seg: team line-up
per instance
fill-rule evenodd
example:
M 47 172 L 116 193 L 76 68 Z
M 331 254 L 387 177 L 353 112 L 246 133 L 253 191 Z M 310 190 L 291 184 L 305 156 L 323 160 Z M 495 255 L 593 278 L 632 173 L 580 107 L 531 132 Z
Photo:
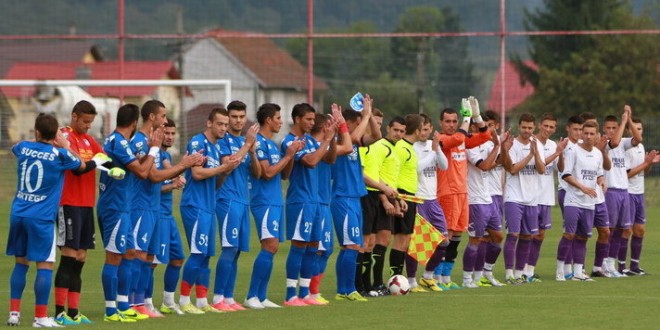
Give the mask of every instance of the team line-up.
M 101 278 L 105 301 L 104 322 L 133 322 L 166 314 L 201 314 L 256 309 L 329 304 L 319 290 L 336 239 L 341 248 L 336 257 L 336 300 L 363 302 L 389 292 L 383 280 L 386 253 L 389 247 L 389 275 L 402 275 L 405 269 L 412 292 L 511 285 L 542 281 L 534 271 L 546 231 L 551 228 L 551 209 L 555 204 L 555 174 L 559 182 L 558 197 L 563 216 L 563 234 L 557 248 L 556 280 L 592 281 L 592 277 L 617 277 L 646 274 L 639 265 L 645 226 L 644 175 L 659 158 L 656 151 L 645 152 L 642 142 L 642 124 L 626 105 L 619 120 L 614 116 L 605 117 L 602 137 L 595 115 L 586 112 L 567 119 L 566 137 L 557 142 L 548 139 L 557 131 L 557 118 L 545 113 L 538 122 L 530 113 L 519 116 L 516 137 L 508 130 L 499 135 L 499 116 L 490 110 L 482 114 L 474 96 L 462 99 L 460 110 L 449 108 L 440 111 L 438 133 L 428 115 L 414 114 L 391 118 L 382 137 L 383 116 L 368 95 L 352 106 L 360 111 L 331 106 L 331 114 L 320 114 L 307 103 L 296 104 L 291 111 L 292 127 L 279 146 L 273 139 L 283 124 L 278 104 L 263 103 L 256 112 L 257 123 L 245 130 L 247 106 L 239 100 L 209 111 L 205 131 L 192 136 L 180 161 L 174 164 L 168 150 L 175 142 L 176 128 L 163 103 L 153 99 L 140 107 L 129 103 L 118 108 L 115 131 L 100 145 L 87 133 L 97 114 L 93 104 L 80 100 L 72 110 L 70 125 L 60 129 L 54 116 L 42 114 L 35 119 L 35 140 L 18 142 L 11 150 L 17 159 L 17 190 L 12 207 L 7 253 L 17 259 L 10 280 L 10 311 L 7 325 L 18 325 L 29 262 L 36 262 L 34 327 L 55 327 L 93 322 L 80 312 L 81 276 L 88 249 L 94 249 L 95 213 L 106 253 Z M 427 220 L 443 237 L 425 264 L 422 279 L 416 280 L 418 261 L 407 253 L 417 214 Z M 255 260 L 244 304 L 235 301 L 237 260 L 249 248 L 250 212 L 254 219 L 261 248 Z M 268 299 L 268 287 L 278 246 L 286 239 L 292 242 L 286 260 L 286 296 L 281 305 Z M 463 232 L 469 237 L 464 249 L 462 286 L 450 278 Z M 182 189 L 180 212 L 187 244 L 187 257 L 172 209 L 172 190 Z M 153 302 L 154 267 L 165 264 L 163 299 L 159 308 Z M 585 271 L 587 241 L 596 227 L 598 233 L 591 277 Z M 55 276 L 55 319 L 47 316 L 57 246 L 60 250 L 60 260 Z M 207 298 L 211 280 L 210 258 L 215 254 L 216 239 L 222 248 L 216 264 L 212 300 Z M 504 260 L 504 282 L 497 281 L 492 269 L 501 253 Z M 101 170 L 98 198 L 95 169 Z M 289 181 L 284 199 L 281 180 Z M 630 243 L 630 266 L 625 265 Z M 179 285 L 179 301 L 174 299 Z

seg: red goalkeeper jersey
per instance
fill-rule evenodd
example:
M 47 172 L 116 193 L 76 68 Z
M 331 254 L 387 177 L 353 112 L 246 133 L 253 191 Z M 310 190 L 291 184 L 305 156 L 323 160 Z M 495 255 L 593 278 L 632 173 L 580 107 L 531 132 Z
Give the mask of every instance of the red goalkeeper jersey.
M 96 171 L 91 171 L 81 175 L 75 175 L 70 171 L 66 171 L 61 201 L 59 205 L 64 205 L 86 207 L 94 207 L 96 200 Z M 79 134 L 69 127 L 61 128 L 62 132 L 67 138 L 70 143 L 70 149 L 77 153 L 83 161 L 90 161 L 96 153 L 103 152 L 103 150 L 96 140 L 88 134 Z

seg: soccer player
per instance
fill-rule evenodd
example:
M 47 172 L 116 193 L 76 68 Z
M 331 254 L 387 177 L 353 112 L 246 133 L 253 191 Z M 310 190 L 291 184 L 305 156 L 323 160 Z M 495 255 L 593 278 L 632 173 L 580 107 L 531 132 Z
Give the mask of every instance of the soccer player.
M 362 199 L 364 252 L 362 257 L 358 256 L 358 261 L 362 259 L 362 276 L 356 279 L 356 289 L 371 296 L 384 295 L 390 292 L 383 282 L 384 259 L 390 240 L 393 227 L 393 216 L 400 213 L 400 201 L 394 199 L 400 167 L 400 162 L 394 151 L 395 144 L 405 135 L 405 119 L 398 116 L 391 120 L 386 129 L 387 133 L 385 137 L 378 140 L 366 148 L 362 158 L 363 174 L 367 186 L 368 194 Z M 373 267 L 373 282 L 370 281 Z
M 535 118 L 530 114 L 521 114 L 518 124 L 519 135 L 511 141 L 504 142 L 503 148 L 509 152 L 502 153 L 506 172 L 507 170 L 505 192 L 505 217 L 507 224 L 507 235 L 504 247 L 505 273 L 506 283 L 515 285 L 523 283 L 527 280 L 523 273 L 523 269 L 526 264 L 532 237 L 538 233 L 538 209 L 537 205 L 541 176 L 545 171 L 544 158 L 541 154 L 543 147 L 533 135 L 535 127 Z
M 104 172 L 100 178 L 100 192 L 97 204 L 97 215 L 106 252 L 106 257 L 101 276 L 105 298 L 106 306 L 104 321 L 123 322 L 135 322 L 136 318 L 143 319 L 146 317 L 129 308 L 128 296 L 131 288 L 132 266 L 135 255 L 135 244 L 130 215 L 131 205 L 131 192 L 134 183 L 129 178 L 119 181 L 111 180 L 110 176 Z M 139 161 L 131 149 L 129 140 L 135 132 L 140 114 L 140 108 L 133 104 L 126 104 L 118 109 L 117 116 L 117 126 L 114 132 L 106 138 L 104 145 L 104 151 L 112 160 L 113 164 L 129 171 L 142 179 L 146 180 L 157 156 L 162 139 L 162 130 L 158 129 L 151 133 L 148 141 L 149 153 Z
M 447 228 L 450 241 L 445 254 L 445 259 L 436 269 L 436 276 L 440 276 L 441 289 L 451 289 L 460 288 L 457 284 L 451 281 L 451 273 L 453 269 L 455 259 L 458 255 L 458 246 L 460 242 L 462 233 L 466 231 L 468 227 L 469 212 L 467 190 L 467 161 L 465 149 L 473 148 L 490 140 L 491 136 L 485 123 L 481 117 L 479 108 L 472 109 L 468 99 L 464 98 L 461 104 L 461 112 L 462 120 L 460 125 L 457 111 L 449 107 L 442 110 L 440 117 L 441 129 L 440 140 L 442 151 L 449 162 L 447 170 L 438 170 L 437 197 L 447 220 Z M 471 117 L 480 129 L 478 134 L 468 135 L 469 126 Z
M 153 162 L 145 179 L 129 172 L 128 179 L 132 181 L 133 187 L 130 191 L 129 196 L 131 203 L 131 218 L 135 243 L 135 248 L 127 251 L 126 258 L 122 261 L 122 265 L 131 264 L 131 292 L 134 298 L 133 308 L 136 312 L 152 317 L 162 317 L 161 313 L 154 309 L 152 304 L 145 306 L 145 296 L 150 283 L 153 283 L 153 261 L 160 248 L 158 240 L 151 240 L 154 236 L 156 225 L 160 217 L 160 192 L 161 182 L 179 175 L 185 170 L 195 165 L 201 165 L 204 157 L 199 153 L 194 153 L 184 156 L 179 164 L 161 169 L 159 149 L 160 145 L 152 149 L 148 148 L 149 144 L 149 136 L 154 131 L 158 130 L 162 131 L 164 125 L 167 121 L 166 109 L 163 103 L 157 100 L 149 100 L 141 107 L 142 126 L 130 140 L 131 151 L 140 162 L 146 162 L 147 153 L 156 151 Z M 120 310 L 124 310 L 121 305 L 124 297 L 118 296 Z
M 626 104 L 621 119 L 621 123 L 618 123 L 615 116 L 606 116 L 604 123 L 604 134 L 610 139 L 606 148 L 612 163 L 612 168 L 605 172 L 605 180 L 607 184 L 607 189 L 605 196 L 609 216 L 610 240 L 608 258 L 605 259 L 604 266 L 613 278 L 622 276 L 621 272 L 625 267 L 625 260 L 619 262 L 617 267 L 615 263 L 619 253 L 619 248 L 623 243 L 627 246 L 632 230 L 632 222 L 629 216 L 628 178 L 625 160 L 625 152 L 643 141 L 639 130 L 631 130 L 632 137 L 622 138 L 626 126 L 632 126 L 631 116 L 633 110 Z
M 205 131 L 192 137 L 186 148 L 188 153 L 202 152 L 206 158 L 206 162 L 203 166 L 193 167 L 185 171 L 186 184 L 183 190 L 180 206 L 180 210 L 189 247 L 190 255 L 183 267 L 179 304 L 183 312 L 191 314 L 201 314 L 205 312 L 213 312 L 218 310 L 208 304 L 207 295 L 210 275 L 209 260 L 215 253 L 215 215 L 217 176 L 228 173 L 239 165 L 240 159 L 230 156 L 221 159 L 220 148 L 217 142 L 225 136 L 229 121 L 228 113 L 226 109 L 218 107 L 211 110 L 208 116 Z M 196 286 L 197 305 L 191 304 L 190 295 L 193 284 Z
M 444 235 L 445 239 L 439 243 L 430 259 L 427 262 L 423 276 L 421 280 L 422 286 L 427 287 L 434 291 L 442 290 L 437 286 L 437 282 L 433 279 L 433 274 L 435 269 L 441 262 L 448 244 L 446 221 L 444 214 L 436 198 L 437 186 L 437 169 L 446 170 L 448 165 L 447 159 L 441 151 L 439 144 L 439 134 L 434 134 L 431 118 L 424 114 L 420 114 L 423 120 L 421 132 L 418 141 L 412 144 L 418 159 L 418 165 L 417 169 L 418 179 L 416 196 L 424 199 L 423 203 L 417 205 L 417 212 L 440 232 Z M 417 284 L 416 277 L 418 262 L 409 255 L 406 255 L 406 271 L 412 292 L 427 291 Z
M 229 311 L 246 310 L 243 306 L 236 302 L 234 298 L 234 290 L 237 273 L 237 262 L 241 251 L 247 252 L 249 248 L 249 200 L 248 178 L 250 174 L 259 178 L 261 171 L 261 167 L 257 158 L 254 146 L 258 129 L 258 124 L 254 124 L 248 131 L 245 137 L 241 136 L 241 132 L 247 121 L 245 103 L 238 101 L 232 101 L 226 106 L 229 117 L 228 134 L 218 141 L 222 158 L 227 157 L 233 157 L 240 160 L 240 164 L 232 172 L 225 175 L 221 186 L 216 191 L 216 204 L 215 208 L 221 240 L 222 252 L 217 262 L 216 269 L 213 302 L 213 307 L 220 311 Z
M 524 272 L 528 282 L 537 282 L 541 280 L 535 272 L 535 267 L 539 258 L 541 247 L 545 237 L 545 232 L 552 227 L 551 209 L 555 205 L 554 172 L 559 155 L 561 155 L 566 146 L 568 139 L 562 139 L 558 144 L 549 138 L 555 133 L 557 125 L 557 119 L 552 113 L 545 113 L 542 116 L 536 138 L 543 147 L 542 155 L 544 159 L 545 166 L 545 170 L 541 177 L 540 193 L 538 203 L 538 233 L 532 237 L 530 249 Z
M 255 222 L 261 246 L 261 250 L 255 259 L 245 306 L 258 309 L 260 303 L 263 308 L 278 308 L 279 306 L 267 298 L 268 285 L 272 271 L 274 256 L 277 252 L 280 242 L 284 241 L 283 219 L 284 213 L 281 180 L 283 176 L 288 176 L 292 169 L 294 156 L 304 145 L 303 141 L 294 141 L 283 156 L 280 152 L 279 146 L 271 139 L 281 130 L 282 122 L 279 105 L 271 103 L 265 103 L 258 108 L 257 119 L 260 129 L 256 137 L 256 156 L 259 161 L 261 168 L 260 176 L 251 178 L 251 197 L 250 206 Z
M 639 275 L 646 275 L 645 271 L 639 265 L 645 231 L 646 215 L 644 196 L 644 177 L 650 170 L 652 165 L 660 161 L 657 150 L 646 153 L 643 144 L 640 143 L 626 152 L 627 160 L 630 169 L 628 172 L 629 181 L 630 207 L 630 213 L 633 222 L 632 235 L 630 247 L 630 267 L 622 272 L 628 276 Z M 640 136 L 643 132 L 643 126 L 641 120 L 637 118 L 633 118 L 630 130 L 636 130 Z M 619 262 L 626 260 L 627 250 L 627 245 L 622 244 L 620 250 L 618 258 Z
M 486 172 L 496 167 L 500 148 L 499 138 L 494 128 L 488 128 L 491 135 L 491 141 L 467 150 L 468 169 L 467 174 L 467 182 L 469 213 L 469 223 L 468 230 L 469 240 L 463 255 L 463 280 L 462 287 L 467 288 L 479 288 L 483 272 L 483 266 L 476 268 L 477 262 L 484 265 L 485 253 L 479 256 L 479 249 L 486 236 L 491 241 L 499 245 L 503 239 L 501 218 L 498 214 L 497 205 L 493 201 L 487 185 L 488 181 L 484 179 Z M 478 127 L 472 123 L 473 133 L 478 133 Z M 490 286 L 497 284 L 495 281 L 491 281 Z
M 587 239 L 591 237 L 594 215 L 594 208 L 597 196 L 596 185 L 604 185 L 603 168 L 603 157 L 601 152 L 594 147 L 597 138 L 598 130 L 597 124 L 590 122 L 583 124 L 582 133 L 582 143 L 565 150 L 564 154 L 562 179 L 568 183 L 564 203 L 564 233 L 558 245 L 556 276 L 556 281 L 565 281 L 564 266 L 564 261 L 568 251 L 572 249 L 573 265 L 573 275 L 572 280 L 581 281 L 592 281 L 592 279 L 584 273 L 584 265 Z
M 315 109 L 307 103 L 302 103 L 294 106 L 292 110 L 293 125 L 290 132 L 282 141 L 281 148 L 284 153 L 294 141 L 304 139 L 305 145 L 301 150 L 296 153 L 290 178 L 295 178 L 295 180 L 290 179 L 287 191 L 286 208 L 287 239 L 291 240 L 291 246 L 286 264 L 286 288 L 285 306 L 307 306 L 303 301 L 309 294 L 309 287 L 319 242 L 321 238 L 321 224 L 317 222 L 316 212 L 318 205 L 318 173 L 315 167 L 325 155 L 334 136 L 334 124 L 330 120 L 324 131 L 323 139 L 319 147 L 315 144 L 315 140 L 309 133 L 314 125 L 315 116 Z M 296 296 L 296 286 L 300 283 L 300 292 Z
M 341 112 L 338 106 L 333 105 L 333 116 L 338 125 L 339 132 L 337 150 L 337 158 L 332 171 L 333 182 L 332 189 L 332 196 L 330 208 L 334 226 L 341 249 L 338 255 L 336 264 L 337 282 L 337 291 L 336 300 L 365 301 L 366 299 L 358 290 L 356 283 L 363 277 L 358 272 L 356 267 L 365 264 L 358 259 L 359 251 L 364 235 L 364 223 L 361 198 L 367 194 L 365 185 L 378 188 L 385 188 L 382 183 L 370 181 L 366 182 L 361 167 L 361 158 L 358 145 L 370 146 L 374 142 L 380 139 L 380 125 L 374 116 L 372 106 L 373 102 L 368 94 L 364 99 L 364 106 L 362 111 L 358 112 L 348 109 Z M 370 277 L 371 267 L 369 267 L 369 273 L 365 277 Z M 369 134 L 364 133 L 369 129 Z
M 12 147 L 12 152 L 17 158 L 17 172 L 18 176 L 16 192 L 11 208 L 10 223 L 7 246 L 7 255 L 15 257 L 15 263 L 10 279 L 10 312 L 7 325 L 16 326 L 20 325 L 20 307 L 22 294 L 26 284 L 26 277 L 30 262 L 36 262 L 37 272 L 34 287 L 36 301 L 33 327 L 61 327 L 53 319 L 47 317 L 48 303 L 52 281 L 52 272 L 56 255 L 55 226 L 64 180 L 64 172 L 68 170 L 85 170 L 88 165 L 93 169 L 92 161 L 85 163 L 68 150 L 69 143 L 62 133 L 58 131 L 58 121 L 51 115 L 39 114 L 34 125 L 35 141 L 22 141 Z
M 178 176 L 174 178 L 166 180 L 162 183 L 160 190 L 161 194 L 160 203 L 160 217 L 156 225 L 156 232 L 158 236 L 159 247 L 153 263 L 160 264 L 167 264 L 164 274 L 164 281 L 163 302 L 159 309 L 162 314 L 183 314 L 179 306 L 174 299 L 174 295 L 180 276 L 180 270 L 183 264 L 185 256 L 183 250 L 183 245 L 176 221 L 173 215 L 172 209 L 173 197 L 173 190 L 181 190 L 185 185 L 185 176 Z M 167 122 L 164 126 L 164 137 L 161 145 L 160 158 L 160 169 L 168 168 L 172 166 L 172 159 L 168 149 L 172 147 L 175 141 L 176 129 L 176 123 L 168 117 Z
M 418 177 L 417 173 L 418 163 L 417 155 L 413 147 L 413 143 L 419 141 L 423 122 L 423 118 L 416 114 L 410 114 L 405 117 L 406 126 L 405 134 L 395 145 L 394 152 L 399 159 L 400 165 L 400 170 L 398 174 L 397 189 L 400 194 L 415 195 L 417 191 Z M 390 252 L 390 276 L 402 274 L 407 253 L 412 233 L 413 233 L 415 220 L 417 203 L 410 201 L 402 201 L 402 216 L 395 218 L 393 228 L 394 244 Z
M 96 201 L 96 174 L 92 171 L 82 174 L 70 171 L 66 171 L 64 175 L 64 185 L 58 218 L 58 246 L 60 246 L 61 258 L 55 277 L 55 311 L 57 323 L 61 325 L 71 325 L 85 323 L 92 323 L 86 316 L 79 312 L 79 305 L 82 283 L 81 272 L 86 260 L 87 250 L 95 248 L 95 231 L 93 207 Z M 90 102 L 82 100 L 75 104 L 72 111 L 70 125 L 60 130 L 69 142 L 71 150 L 79 156 L 82 161 L 89 161 L 95 155 L 104 151 L 94 138 L 87 133 L 97 114 L 95 107 Z M 65 313 L 65 305 L 68 301 L 68 309 Z

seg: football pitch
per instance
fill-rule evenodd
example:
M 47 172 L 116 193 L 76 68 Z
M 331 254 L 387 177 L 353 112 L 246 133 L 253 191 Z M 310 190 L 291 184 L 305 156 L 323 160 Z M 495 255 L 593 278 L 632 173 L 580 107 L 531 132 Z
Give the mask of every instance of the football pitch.
M 153 319 L 131 324 L 109 324 L 102 321 L 104 306 L 100 277 L 104 254 L 101 246 L 96 250 L 90 251 L 83 273 L 83 292 L 80 305 L 83 312 L 96 323 L 92 325 L 77 327 L 107 329 L 218 329 L 258 328 L 271 329 L 358 329 L 387 328 L 496 329 L 651 329 L 657 327 L 660 316 L 660 266 L 660 228 L 655 221 L 660 215 L 660 208 L 650 203 L 647 229 L 641 265 L 651 275 L 614 279 L 598 279 L 594 282 L 558 282 L 554 280 L 555 254 L 561 230 L 561 222 L 558 209 L 553 210 L 553 228 L 547 234 L 537 269 L 543 282 L 498 288 L 463 289 L 436 293 L 412 293 L 406 296 L 370 298 L 368 302 L 334 301 L 335 284 L 334 253 L 330 260 L 321 288 L 322 294 L 332 302 L 327 306 L 290 307 L 255 311 L 251 310 L 220 314 L 170 316 L 160 319 Z M 15 188 L 14 173 L 3 166 L 3 177 L 0 188 L 0 245 L 6 246 L 9 209 Z M 251 252 L 240 254 L 235 300 L 242 302 L 247 291 L 253 261 L 260 248 L 253 231 Z M 277 255 L 269 290 L 269 299 L 277 303 L 283 302 L 285 288 L 284 267 L 289 243 L 284 243 Z M 9 278 L 14 260 L 4 255 L 4 261 L 0 265 L 0 311 L 8 312 Z M 30 327 L 33 314 L 34 297 L 32 285 L 36 273 L 32 264 L 22 304 L 22 327 Z M 156 269 L 154 302 L 158 307 L 162 300 L 162 280 L 164 267 L 160 266 Z M 463 242 L 459 248 L 460 252 L 454 272 L 453 280 L 460 283 Z M 588 272 L 593 259 L 594 239 L 589 241 L 587 258 Z M 503 280 L 503 261 L 501 255 L 495 268 L 498 279 Z M 53 299 L 51 295 L 50 315 L 54 314 Z M 218 257 L 213 257 L 210 264 L 213 270 Z M 212 277 L 209 297 L 213 286 Z M 0 164 L 8 164 L 5 159 Z M 97 236 L 97 244 L 102 244 Z

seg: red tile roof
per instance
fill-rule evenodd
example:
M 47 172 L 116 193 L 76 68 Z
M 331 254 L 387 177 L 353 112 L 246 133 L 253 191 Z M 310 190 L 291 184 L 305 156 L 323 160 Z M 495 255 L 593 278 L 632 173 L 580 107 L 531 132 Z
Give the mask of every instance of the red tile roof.
M 505 112 L 508 112 L 515 107 L 525 101 L 526 98 L 534 93 L 534 88 L 530 82 L 523 82 L 519 73 L 513 64 L 507 61 L 505 65 L 504 69 L 500 68 L 495 76 L 491 89 L 490 98 L 488 102 L 488 109 L 491 109 L 500 112 L 502 107 L 501 93 L 502 83 L 501 79 L 503 74 L 505 75 Z M 524 62 L 524 64 L 538 71 L 538 66 L 533 62 L 529 60 Z
M 37 41 L 3 41 L 0 45 L 0 77 L 3 77 L 14 63 L 21 62 L 82 62 L 86 54 L 91 54 L 95 61 L 102 61 L 103 59 L 97 48 L 89 41 L 81 41 L 77 40 L 65 41 L 59 40 L 55 41 L 47 40 L 39 40 Z
M 12 66 L 3 79 L 57 80 L 72 80 L 76 79 L 109 80 L 119 79 L 119 61 L 102 62 L 87 64 L 78 62 L 40 63 L 27 62 L 17 63 Z M 156 80 L 169 78 L 174 79 L 179 78 L 173 63 L 169 61 L 125 61 L 124 66 L 124 79 Z M 114 86 L 99 86 L 97 87 L 87 87 L 86 91 L 91 95 L 96 97 L 111 96 L 119 96 L 120 87 Z M 157 86 L 148 86 L 146 87 L 121 87 L 123 95 L 127 97 L 138 97 L 152 94 Z M 2 92 L 8 97 L 17 97 L 31 95 L 34 91 L 34 87 L 3 87 Z M 85 71 L 85 77 L 76 76 Z
M 291 88 L 301 90 L 307 89 L 307 69 L 289 54 L 278 46 L 270 39 L 266 37 L 262 38 L 252 38 L 222 37 L 223 33 L 240 34 L 240 32 L 220 30 L 214 30 L 209 33 L 214 35 L 216 40 L 250 71 L 256 76 L 262 86 L 266 88 Z M 317 90 L 323 90 L 328 89 L 327 83 L 315 76 L 314 81 L 314 88 Z

